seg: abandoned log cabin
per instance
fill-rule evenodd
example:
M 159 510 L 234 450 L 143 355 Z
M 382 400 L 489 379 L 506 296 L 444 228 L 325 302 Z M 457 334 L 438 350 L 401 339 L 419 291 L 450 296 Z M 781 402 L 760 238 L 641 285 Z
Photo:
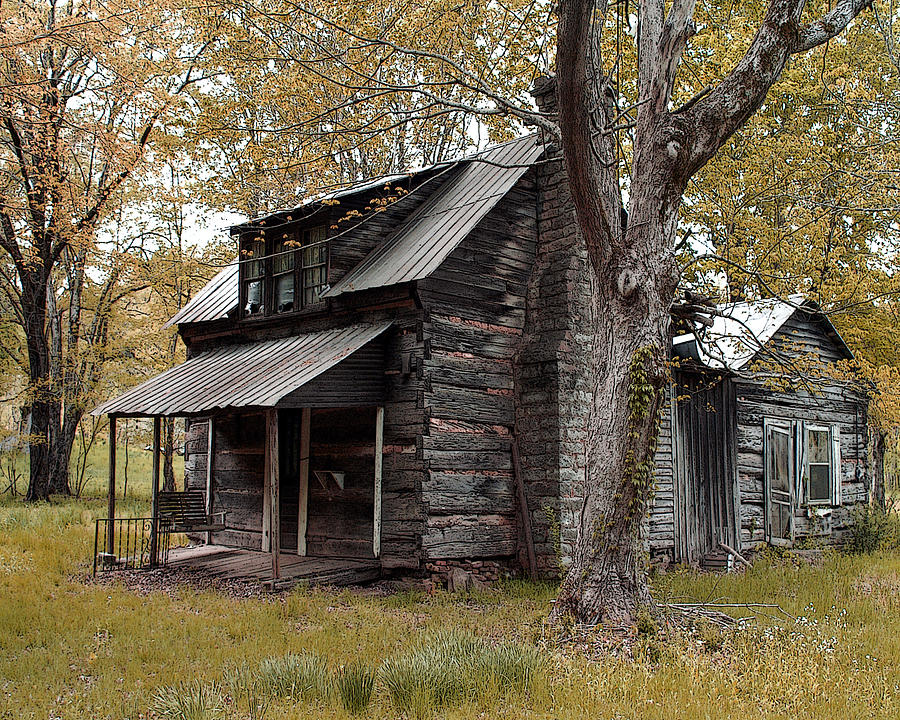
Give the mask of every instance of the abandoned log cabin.
M 187 361 L 96 409 L 111 416 L 186 417 L 186 487 L 204 492 L 208 513 L 225 511 L 224 523 L 206 536 L 214 544 L 285 555 L 377 560 L 380 573 L 399 570 L 445 577 L 457 565 L 487 580 L 524 566 L 543 575 L 556 574 L 574 545 L 583 484 L 585 429 L 591 390 L 586 361 L 591 343 L 588 261 L 576 226 L 560 158 L 532 134 L 461 160 L 359 186 L 231 229 L 239 259 L 226 267 L 172 319 L 187 347 Z M 660 486 L 648 533 L 652 551 L 692 563 L 724 544 L 745 549 L 756 542 L 785 540 L 812 531 L 811 517 L 842 527 L 846 514 L 823 512 L 818 447 L 832 453 L 840 430 L 844 483 L 828 479 L 827 506 L 861 495 L 860 475 L 848 464 L 862 454 L 865 402 L 831 399 L 825 411 L 812 396 L 781 398 L 751 378 L 699 362 L 679 375 L 679 389 L 707 371 L 721 378 L 670 413 L 659 452 Z M 789 510 L 779 503 L 794 476 L 773 476 L 771 492 L 763 488 L 763 453 L 779 444 L 787 427 L 786 443 L 802 443 L 817 480 L 805 486 L 802 503 L 791 489 Z M 701 403 L 723 403 L 721 443 L 708 443 L 713 423 L 688 419 Z M 774 449 L 777 474 L 801 455 Z M 695 509 L 716 518 L 694 518 Z

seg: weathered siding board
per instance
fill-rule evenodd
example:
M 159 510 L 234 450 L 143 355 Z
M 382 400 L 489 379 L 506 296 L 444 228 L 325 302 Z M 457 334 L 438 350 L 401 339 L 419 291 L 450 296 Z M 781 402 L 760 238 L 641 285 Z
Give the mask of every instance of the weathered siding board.
M 661 417 L 657 450 L 654 457 L 654 492 L 648 518 L 648 530 L 646 534 L 650 551 L 667 551 L 674 552 L 675 519 L 674 514 L 674 478 L 672 424 L 672 394 L 670 389 L 666 395 L 666 400 Z
M 215 445 L 217 449 L 213 471 L 213 512 L 226 511 L 226 530 L 211 535 L 214 542 L 250 549 L 261 549 L 261 536 L 264 460 L 264 429 L 263 416 L 257 412 L 216 416 L 215 429 Z M 189 420 L 185 445 L 185 484 L 187 489 L 206 491 L 206 478 L 207 420 Z
M 846 351 L 831 334 L 826 322 L 804 311 L 796 311 L 779 329 L 770 342 L 771 347 L 789 357 L 796 357 L 810 354 L 823 365 L 848 358 Z

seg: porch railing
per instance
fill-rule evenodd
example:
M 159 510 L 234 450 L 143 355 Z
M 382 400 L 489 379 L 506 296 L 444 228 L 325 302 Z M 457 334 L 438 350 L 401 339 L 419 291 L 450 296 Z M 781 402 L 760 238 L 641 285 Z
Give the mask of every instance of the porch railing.
M 104 518 L 96 519 L 93 568 L 94 576 L 99 571 L 143 569 L 167 564 L 168 556 L 173 524 L 170 518 L 141 517 L 141 518 Z

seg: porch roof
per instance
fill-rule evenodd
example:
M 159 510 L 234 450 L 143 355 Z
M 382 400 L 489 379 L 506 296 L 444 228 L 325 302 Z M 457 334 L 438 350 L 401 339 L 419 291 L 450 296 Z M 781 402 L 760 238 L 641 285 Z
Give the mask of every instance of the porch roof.
M 144 416 L 189 416 L 226 408 L 253 407 L 275 407 L 282 399 L 344 360 L 385 331 L 391 322 L 364 324 L 297 335 L 279 339 L 220 347 L 200 354 L 170 369 L 94 409 L 91 415 Z

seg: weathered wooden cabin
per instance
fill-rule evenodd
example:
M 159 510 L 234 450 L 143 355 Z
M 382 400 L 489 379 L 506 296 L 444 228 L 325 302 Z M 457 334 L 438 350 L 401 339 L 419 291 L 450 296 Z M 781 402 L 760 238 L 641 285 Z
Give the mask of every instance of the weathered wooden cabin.
M 834 327 L 816 305 L 796 295 L 786 301 L 772 299 L 719 306 L 713 326 L 674 339 L 675 368 L 657 454 L 657 489 L 649 526 L 650 551 L 660 560 L 715 566 L 727 561 L 729 550 L 746 551 L 767 543 L 786 547 L 839 542 L 852 520 L 850 510 L 856 504 L 868 501 L 867 395 L 858 384 L 838 380 L 828 367 L 853 355 Z
M 270 554 L 274 573 L 298 566 L 297 558 L 366 560 L 380 573 L 401 570 L 445 578 L 456 565 L 488 581 L 504 571 L 530 567 L 543 574 L 556 574 L 574 546 L 584 478 L 584 446 L 591 387 L 586 362 L 591 344 L 590 275 L 558 153 L 532 134 L 458 161 L 356 187 L 232 228 L 238 260 L 224 269 L 173 318 L 189 352 L 187 361 L 96 409 L 113 417 L 186 417 L 186 485 L 202 495 L 205 513 L 225 512 L 224 523 L 207 526 L 208 540 L 215 545 Z M 828 438 L 841 438 L 846 466 L 840 497 L 848 503 L 861 486 L 850 471 L 850 458 L 860 458 L 865 403 L 855 417 L 839 398 L 819 412 L 813 400 L 780 399 L 759 383 L 722 367 L 723 381 L 705 390 L 709 402 L 726 404 L 730 419 L 716 456 L 701 455 L 699 431 L 681 415 L 694 405 L 676 404 L 674 437 L 699 443 L 693 454 L 660 448 L 659 490 L 648 537 L 653 551 L 692 563 L 709 551 L 712 536 L 742 546 L 787 535 L 766 512 L 782 506 L 765 500 L 762 437 L 775 448 L 787 426 L 791 444 L 800 436 L 788 409 L 803 403 L 809 433 L 828 422 Z M 709 493 L 712 520 L 694 518 L 692 494 Z M 807 503 L 791 506 L 791 537 L 804 533 Z M 708 471 L 697 476 L 684 469 L 694 463 Z M 679 386 L 694 382 L 686 367 Z M 709 464 L 722 462 L 728 469 L 713 473 Z M 844 513 L 834 513 L 830 522 L 842 526 Z

